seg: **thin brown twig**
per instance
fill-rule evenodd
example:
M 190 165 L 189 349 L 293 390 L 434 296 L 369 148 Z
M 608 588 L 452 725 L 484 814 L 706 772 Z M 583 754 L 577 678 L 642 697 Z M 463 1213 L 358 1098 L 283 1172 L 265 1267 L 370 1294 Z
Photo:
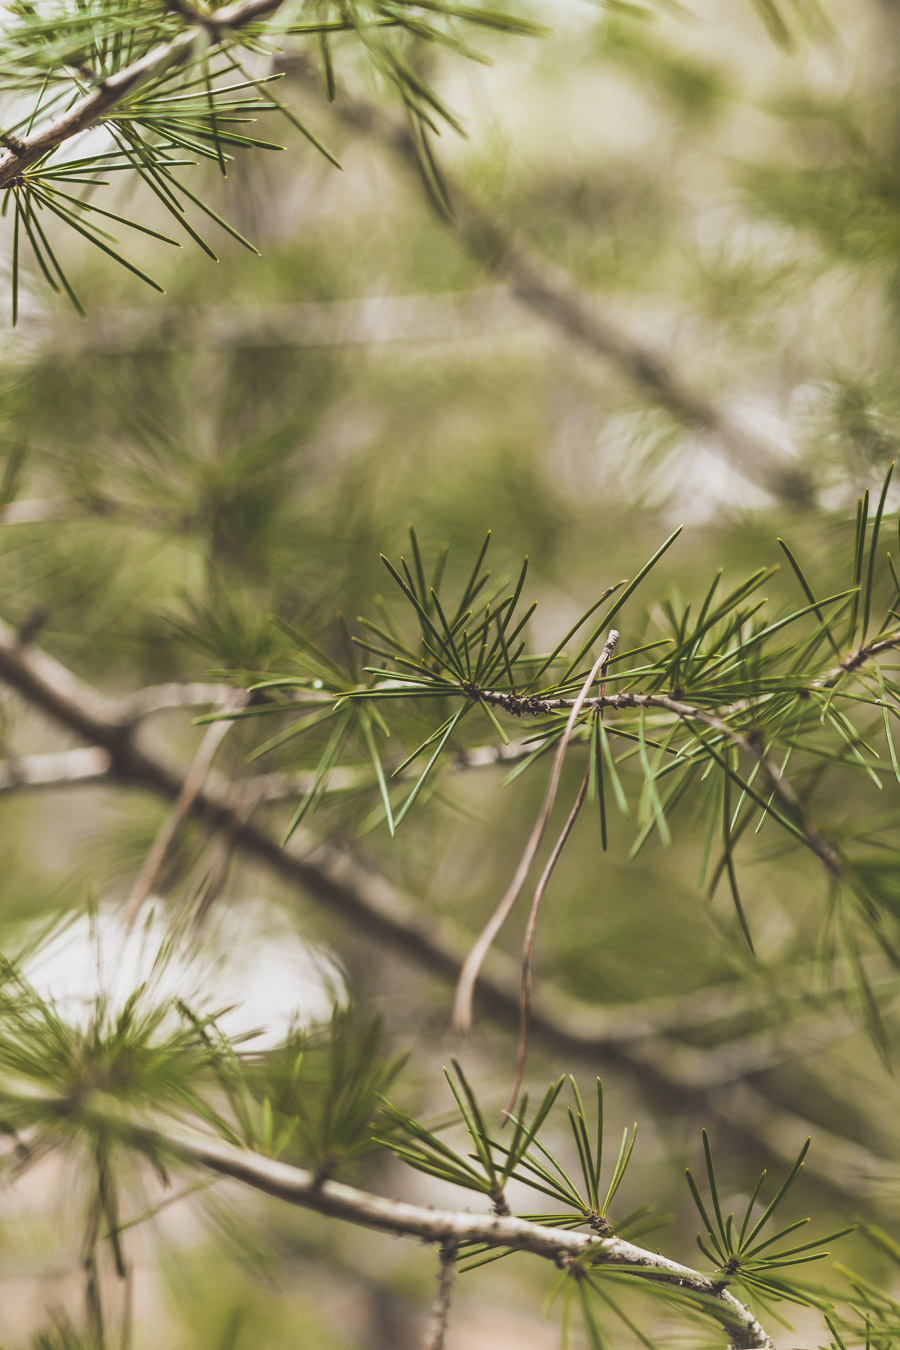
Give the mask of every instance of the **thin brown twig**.
M 573 704 L 555 756 L 542 806 L 510 885 L 469 952 L 459 975 L 453 1009 L 453 1023 L 459 1031 L 468 1032 L 471 1028 L 474 988 L 486 955 L 510 913 L 522 889 L 542 839 L 555 802 L 566 752 L 579 714 L 593 684 L 608 661 L 619 639 L 618 630 L 611 630 L 606 642 Z
M 514 1076 L 505 1111 L 507 1118 L 513 1110 L 521 1088 L 527 1055 L 529 1019 L 530 1015 L 533 954 L 539 911 L 546 889 L 585 800 L 590 779 L 590 765 L 585 772 L 574 803 L 536 887 L 527 923 L 523 945 L 520 1019 Z
M 856 671 L 874 656 L 900 647 L 900 636 L 894 635 L 861 646 L 849 655 L 819 681 L 815 682 L 814 687 L 825 688 L 832 688 L 846 675 Z
M 236 711 L 248 703 L 249 695 L 245 690 L 233 690 L 222 707 L 223 720 L 211 723 L 204 734 L 194 759 L 185 777 L 173 807 L 160 829 L 136 881 L 122 915 L 123 922 L 129 929 L 133 924 L 141 907 L 152 891 L 176 837 L 189 815 L 205 780 L 217 751 L 233 724 L 227 717 L 228 713 Z

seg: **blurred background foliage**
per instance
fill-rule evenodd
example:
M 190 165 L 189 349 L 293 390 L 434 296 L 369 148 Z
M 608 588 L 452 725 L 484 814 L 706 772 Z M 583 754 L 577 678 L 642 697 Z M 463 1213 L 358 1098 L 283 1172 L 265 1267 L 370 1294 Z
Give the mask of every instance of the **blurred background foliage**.
M 736 0 L 526 6 L 516 11 L 553 29 L 541 39 L 478 33 L 485 66 L 433 47 L 419 58 L 466 130 L 432 142 L 449 176 L 569 277 L 603 316 L 754 433 L 809 491 L 778 490 L 759 462 L 739 465 L 719 437 L 664 408 L 617 354 L 591 355 L 512 294 L 502 267 L 488 269 L 381 138 L 347 122 L 346 109 L 374 100 L 380 116 L 394 113 L 353 51 L 336 37 L 337 98 L 330 109 L 308 68 L 287 62 L 286 93 L 342 161 L 340 173 L 293 133 L 286 151 L 239 157 L 226 179 L 198 171 L 206 198 L 259 247 L 258 258 L 222 236 L 219 263 L 145 242 L 140 261 L 167 286 L 164 297 L 69 237 L 66 265 L 89 310 L 83 321 L 23 272 L 18 327 L 0 337 L 3 463 L 1 614 L 108 694 L 229 669 L 279 670 L 290 645 L 272 613 L 335 649 L 334 613 L 369 613 L 388 583 L 377 556 L 403 550 L 409 521 L 430 550 L 448 540 L 461 568 L 490 528 L 495 568 L 513 573 L 529 554 L 535 647 L 547 649 L 604 587 L 634 572 L 678 523 L 688 527 L 654 576 L 655 596 L 700 601 L 717 566 L 734 585 L 753 568 L 780 561 L 775 535 L 787 537 L 823 596 L 844 587 L 856 496 L 881 484 L 900 437 L 900 221 L 898 7 L 894 0 L 827 0 L 775 9 Z M 833 1227 L 860 1215 L 889 1228 L 899 1212 L 895 1086 L 859 1023 L 848 973 L 817 959 L 823 904 L 816 862 L 763 835 L 746 849 L 743 886 L 758 956 L 743 947 L 729 897 L 698 884 L 703 841 L 685 833 L 667 852 L 655 838 L 630 862 L 633 826 L 610 813 L 610 853 L 601 855 L 594 820 L 582 820 L 557 870 L 540 933 L 535 981 L 627 1022 L 630 1008 L 672 1021 L 670 1079 L 641 1075 L 614 1049 L 577 1056 L 535 1036 L 529 1073 L 538 1088 L 562 1071 L 603 1072 L 612 1125 L 641 1120 L 626 1208 L 650 1201 L 677 1226 L 652 1242 L 690 1262 L 695 1222 L 680 1171 L 700 1164 L 699 1125 L 707 1124 L 735 1194 L 765 1165 L 793 1157 L 809 1131 L 817 1177 L 790 1200 Z M 350 1350 L 416 1347 L 432 1271 L 423 1254 L 259 1199 L 229 1204 L 216 1186 L 204 1203 L 170 1206 L 136 1259 L 136 1343 L 216 1349 L 307 1344 Z M 396 840 L 338 792 L 308 822 L 316 837 L 344 840 L 432 915 L 476 931 L 504 889 L 539 805 L 541 782 L 526 776 L 501 790 L 502 768 L 446 774 Z M 109 786 L 1 796 L 5 923 L 13 946 L 23 921 L 126 898 L 164 814 L 156 801 Z M 411 1053 L 392 1095 L 418 1110 L 446 1108 L 438 1068 L 450 1055 L 449 987 L 236 855 L 218 903 L 261 894 L 338 962 L 357 1007 L 383 1019 L 386 1044 Z M 0 1340 L 26 1345 L 56 1305 L 77 1310 L 78 1239 L 24 1197 L 4 1225 Z M 558 1341 L 528 1283 L 528 1259 L 461 1279 L 447 1346 L 540 1349 Z M 217 766 L 237 783 L 259 768 L 310 771 L 325 741 L 294 741 L 254 766 L 261 724 L 252 721 L 230 735 Z M 511 1063 L 511 1030 L 483 1013 L 464 1053 L 468 1073 L 499 1107 Z M 61 735 L 4 693 L 0 726 L 6 757 L 65 747 Z M 160 887 L 174 902 L 197 887 L 208 847 L 199 829 L 186 831 Z M 201 735 L 187 710 L 164 712 L 146 733 L 165 754 L 186 764 Z M 384 1156 L 361 1158 L 350 1141 L 351 1173 L 376 1188 L 397 1185 Z M 657 637 L 659 608 L 639 595 L 628 614 L 629 640 Z M 857 811 L 896 820 L 896 810 L 859 777 Z M 155 202 L 123 188 L 122 207 L 163 228 Z M 892 980 L 886 959 L 872 979 L 890 1030 Z M 765 593 L 796 603 L 796 581 L 783 565 Z M 431 1202 L 445 1191 L 406 1176 L 404 1194 Z M 77 1345 L 63 1313 L 45 1345 Z M 869 1270 L 890 1271 L 890 1256 L 866 1253 Z M 290 806 L 266 807 L 280 831 Z M 841 816 L 839 793 L 819 808 Z

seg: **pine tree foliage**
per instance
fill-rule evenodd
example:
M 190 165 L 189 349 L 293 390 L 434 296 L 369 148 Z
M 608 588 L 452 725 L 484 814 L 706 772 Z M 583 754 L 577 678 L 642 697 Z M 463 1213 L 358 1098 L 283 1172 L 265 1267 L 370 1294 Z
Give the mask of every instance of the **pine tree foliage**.
M 0 1278 L 42 1288 L 21 1315 L 0 1298 L 0 1342 L 15 1348 L 464 1345 L 480 1289 L 514 1330 L 541 1277 L 554 1343 L 577 1347 L 673 1345 L 894 1350 L 900 1345 L 893 1064 L 897 1032 L 900 575 L 897 496 L 895 78 L 884 42 L 852 94 L 802 62 L 839 62 L 864 20 L 813 0 L 721 0 L 759 63 L 702 43 L 722 16 L 687 17 L 682 5 L 609 3 L 562 41 L 544 136 L 532 123 L 504 159 L 487 131 L 462 151 L 461 80 L 472 56 L 540 62 L 543 14 L 446 2 L 14 3 L 0 35 L 4 127 L 0 166 L 14 335 L 3 350 L 3 620 L 0 642 L 5 951 L 0 968 L 0 1166 L 9 1203 Z M 335 950 L 347 967 L 332 1015 L 293 1013 L 273 1042 L 236 1023 L 228 972 L 256 950 L 264 984 L 302 983 L 283 936 L 228 929 L 213 991 L 194 989 L 179 962 L 214 946 L 215 918 L 252 894 L 293 913 L 309 947 Z M 627 150 L 570 163 L 550 113 L 590 74 L 577 143 L 616 123 Z M 41 968 L 87 912 L 91 974 L 76 1000 Z M 793 449 L 734 413 L 739 387 L 778 390 Z M 726 163 L 730 198 L 683 226 L 696 163 Z M 440 1250 L 440 1283 L 424 1342 L 425 1262 L 379 1233 Z M 413 170 L 415 189 L 358 187 L 374 145 L 379 162 Z M 379 323 L 362 301 L 368 256 L 387 241 Z M 306 139 L 288 174 L 270 167 L 288 125 Z M 221 263 L 218 283 L 171 251 L 184 240 Z M 370 1312 L 363 1329 L 327 1308 L 334 1287 Z M 644 142 L 629 124 L 637 93 L 654 110 Z M 158 290 L 171 290 L 134 310 L 135 279 Z M 662 309 L 685 316 L 664 348 Z M 885 19 L 875 1 L 864 9 L 869 37 Z M 171 921 L 160 945 L 150 899 Z M 83 316 L 69 326 L 53 291 Z M 601 92 L 626 115 L 599 115 Z
M 9 7 L 10 21 L 0 42 L 0 55 L 13 119 L 4 126 L 0 164 L 3 215 L 12 214 L 12 322 L 18 318 L 19 261 L 27 250 L 49 287 L 67 295 L 80 314 L 85 311 L 52 242 L 52 224 L 79 235 L 158 291 L 164 287 L 123 253 L 105 227 L 107 220 L 178 247 L 180 240 L 97 204 L 94 198 L 117 174 L 135 175 L 164 208 L 177 235 L 184 233 L 215 261 L 216 254 L 189 217 L 198 211 L 250 249 L 253 245 L 186 184 L 184 171 L 208 159 L 224 174 L 240 150 L 282 150 L 280 143 L 254 134 L 259 115 L 277 114 L 297 129 L 338 168 L 337 161 L 310 128 L 278 97 L 276 85 L 284 72 L 265 73 L 291 39 L 317 43 L 327 99 L 335 100 L 335 76 L 331 44 L 339 34 L 352 33 L 377 72 L 398 95 L 425 145 L 423 126 L 437 131 L 437 121 L 458 128 L 458 121 L 415 67 L 414 43 L 437 43 L 470 54 L 456 28 L 472 25 L 534 35 L 536 26 L 500 12 L 463 5 L 315 5 L 315 13 L 275 0 L 253 0 L 219 9 L 180 3 L 36 6 L 27 0 Z M 101 132 L 88 154 L 72 154 L 67 142 L 89 131 Z
M 623 641 L 611 625 L 681 532 L 673 533 L 631 579 L 607 588 L 548 653 L 528 651 L 527 627 L 536 606 L 524 603 L 527 562 L 513 583 L 495 583 L 486 564 L 487 538 L 460 593 L 442 599 L 446 549 L 426 568 L 415 532 L 410 533 L 410 557 L 382 561 L 411 613 L 416 636 L 385 608 L 380 621 L 361 619 L 361 635 L 349 639 L 372 664 L 360 668 L 352 651 L 345 669 L 300 634 L 292 660 L 302 674 L 269 677 L 248 687 L 265 699 L 262 711 L 275 714 L 294 698 L 309 707 L 259 747 L 264 754 L 323 724 L 331 729 L 310 785 L 292 817 L 286 839 L 322 799 L 343 758 L 369 757 L 370 772 L 356 781 L 357 792 L 377 792 L 390 833 L 400 825 L 441 764 L 465 744 L 464 719 L 474 711 L 508 750 L 510 727 L 527 720 L 513 777 L 556 754 L 546 806 L 569 744 L 582 748 L 586 766 L 575 809 L 590 795 L 599 817 L 600 847 L 607 848 L 607 810 L 617 809 L 635 821 L 634 857 L 654 832 L 668 846 L 679 806 L 688 802 L 687 822 L 705 838 L 700 880 L 728 885 L 744 940 L 753 948 L 750 924 L 741 898 L 736 857 L 743 836 L 758 836 L 766 824 L 819 860 L 823 875 L 822 944 L 840 944 L 857 971 L 874 1035 L 882 1036 L 860 953 L 863 932 L 888 953 L 895 951 L 892 844 L 893 821 L 844 818 L 820 828 L 813 816 L 815 794 L 827 792 L 828 774 L 865 773 L 878 790 L 900 781 L 894 737 L 898 694 L 891 658 L 900 644 L 900 587 L 890 550 L 878 554 L 892 465 L 871 514 L 868 492 L 859 502 L 854 533 L 847 538 L 847 589 L 819 597 L 787 543 L 778 541 L 799 585 L 801 605 L 775 614 L 759 594 L 771 572 L 762 568 L 720 596 L 721 569 L 695 604 L 661 606 L 661 637 L 648 642 L 641 622 Z M 401 737 L 409 704 L 427 732 L 410 747 Z M 388 745 L 399 759 L 389 782 L 384 760 Z M 253 706 L 234 716 L 259 716 Z M 462 1021 L 471 1020 L 464 996 Z

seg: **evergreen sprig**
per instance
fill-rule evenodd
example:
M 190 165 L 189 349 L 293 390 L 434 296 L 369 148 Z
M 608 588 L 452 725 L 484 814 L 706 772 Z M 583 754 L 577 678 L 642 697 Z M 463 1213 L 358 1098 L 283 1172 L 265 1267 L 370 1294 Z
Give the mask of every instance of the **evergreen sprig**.
M 445 1181 L 487 1196 L 498 1214 L 509 1214 L 504 1188 L 522 1163 L 562 1089 L 563 1077 L 549 1086 L 532 1118 L 527 1118 L 527 1096 L 523 1101 L 521 1115 L 514 1120 L 512 1138 L 504 1145 L 488 1132 L 484 1113 L 470 1084 L 457 1060 L 452 1059 L 453 1075 L 445 1069 L 445 1076 L 474 1152 L 464 1156 L 443 1141 L 436 1132 L 416 1120 L 401 1108 L 387 1101 L 383 1109 L 386 1128 L 378 1140 L 410 1166 Z
M 489 535 L 457 591 L 447 579 L 447 549 L 440 550 L 429 568 L 412 529 L 409 556 L 382 560 L 400 601 L 400 613 L 382 603 L 378 619 L 362 618 L 351 642 L 370 661 L 360 671 L 296 634 L 297 675 L 272 675 L 252 687 L 271 701 L 262 711 L 283 711 L 298 701 L 308 710 L 263 745 L 260 754 L 328 723 L 333 731 L 318 762 L 314 788 L 300 804 L 293 825 L 325 799 L 333 770 L 362 752 L 372 765 L 384 815 L 393 831 L 456 751 L 472 743 L 475 718 L 508 750 L 512 726 L 529 723 L 511 778 L 530 770 L 551 749 L 587 759 L 588 792 L 599 813 L 601 844 L 607 846 L 611 805 L 636 822 L 632 857 L 656 834 L 665 847 L 685 825 L 707 835 L 701 875 L 712 893 L 725 880 L 745 939 L 752 948 L 751 924 L 741 895 L 739 863 L 749 843 L 766 825 L 818 859 L 831 897 L 843 896 L 879 946 L 894 952 L 896 902 L 890 826 L 873 818 L 816 820 L 813 813 L 831 775 L 861 775 L 861 787 L 879 792 L 900 780 L 893 729 L 900 714 L 900 688 L 889 656 L 900 646 L 900 594 L 890 552 L 882 547 L 890 529 L 884 513 L 892 468 L 883 482 L 874 512 L 865 493 L 848 543 L 847 584 L 828 595 L 818 592 L 792 549 L 778 541 L 802 592 L 802 603 L 784 612 L 760 594 L 773 569 L 760 569 L 726 590 L 718 571 L 696 604 L 659 606 L 661 635 L 648 642 L 646 625 L 634 611 L 632 598 L 681 533 L 676 530 L 629 581 L 608 586 L 548 654 L 531 649 L 528 628 L 537 602 L 526 599 L 527 560 L 511 583 L 498 582 L 486 564 Z M 584 698 L 571 729 L 568 721 L 612 620 L 632 629 L 606 659 L 598 687 Z M 376 743 L 376 731 L 399 745 L 390 765 Z M 864 996 L 872 1033 L 879 1035 L 876 1001 Z M 411 741 L 411 730 L 424 719 L 425 733 Z M 863 983 L 865 962 L 854 956 Z
M 323 1178 L 373 1151 L 384 1119 L 383 1096 L 395 1081 L 405 1061 L 405 1054 L 385 1054 L 380 1020 L 363 1020 L 355 1009 L 337 1007 L 326 1026 L 292 1034 L 276 1051 L 236 1064 L 243 1102 L 241 1136 L 247 1144 L 275 1157 L 286 1157 L 311 1167 Z
M 311 128 L 276 93 L 273 86 L 286 72 L 274 68 L 275 59 L 305 40 L 317 43 L 329 101 L 337 97 L 332 48 L 336 37 L 346 33 L 406 109 L 434 181 L 439 181 L 426 138 L 442 123 L 462 133 L 462 124 L 418 70 L 410 47 L 436 43 L 470 58 L 479 55 L 458 36 L 460 25 L 536 36 L 541 26 L 499 10 L 432 0 L 356 0 L 350 4 L 319 0 L 299 21 L 296 6 L 281 0 L 247 0 L 218 8 L 185 0 L 90 0 L 65 0 L 49 9 L 14 0 L 0 39 L 0 92 L 14 109 L 0 136 L 0 208 L 12 221 L 12 322 L 20 311 L 21 265 L 27 251 L 50 289 L 66 295 L 80 314 L 84 309 L 55 238 L 76 234 L 158 291 L 163 286 L 118 248 L 117 239 L 99 224 L 107 220 L 171 244 L 178 241 L 143 224 L 139 217 L 93 201 L 113 173 L 140 180 L 181 230 L 214 260 L 217 255 L 188 215 L 198 210 L 243 246 L 256 250 L 212 205 L 186 184 L 184 171 L 211 160 L 224 176 L 238 151 L 283 149 L 280 142 L 254 132 L 256 120 L 273 114 L 292 125 L 336 167 L 339 162 Z M 73 157 L 68 142 L 94 132 Z
M 822 1247 L 853 1231 L 852 1225 L 807 1242 L 787 1246 L 779 1245 L 809 1222 L 808 1218 L 796 1220 L 773 1232 L 762 1234 L 800 1173 L 811 1141 L 807 1139 L 781 1185 L 758 1217 L 753 1214 L 767 1175 L 764 1169 L 751 1193 L 739 1224 L 731 1212 L 725 1218 L 708 1133 L 704 1130 L 702 1135 L 712 1217 L 690 1168 L 686 1170 L 687 1182 L 705 1229 L 705 1235 L 697 1238 L 699 1248 L 716 1269 L 716 1274 L 723 1284 L 737 1283 L 770 1312 L 773 1302 L 787 1300 L 800 1304 L 818 1303 L 816 1296 L 777 1273 L 788 1268 L 819 1261 L 830 1255 Z
M 453 1148 L 436 1132 L 390 1102 L 385 1104 L 385 1118 L 389 1127 L 379 1140 L 410 1166 L 449 1183 L 487 1196 L 496 1214 L 510 1213 L 505 1190 L 512 1180 L 564 1206 L 563 1211 L 522 1216 L 544 1225 L 572 1229 L 586 1224 L 600 1237 L 615 1231 L 630 1238 L 645 1230 L 640 1224 L 651 1211 L 646 1206 L 623 1217 L 614 1230 L 607 1214 L 618 1192 L 633 1153 L 637 1127 L 624 1131 L 614 1166 L 605 1182 L 601 1182 L 604 1139 L 603 1090 L 600 1078 L 596 1081 L 597 1117 L 590 1128 L 577 1082 L 568 1076 L 575 1106 L 565 1109 L 580 1165 L 581 1183 L 574 1181 L 557 1155 L 539 1137 L 566 1081 L 562 1076 L 548 1087 L 532 1117 L 528 1115 L 528 1094 L 523 1096 L 519 1111 L 506 1117 L 513 1133 L 505 1141 L 488 1131 L 484 1111 L 457 1060 L 452 1061 L 454 1076 L 444 1071 L 474 1151 L 465 1155 Z M 464 1270 L 473 1269 L 512 1254 L 510 1249 L 493 1250 L 486 1246 L 466 1248 Z

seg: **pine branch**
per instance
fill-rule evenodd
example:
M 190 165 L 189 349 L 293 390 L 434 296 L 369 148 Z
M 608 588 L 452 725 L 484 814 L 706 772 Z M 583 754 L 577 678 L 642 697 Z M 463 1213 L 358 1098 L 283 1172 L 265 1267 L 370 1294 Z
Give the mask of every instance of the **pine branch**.
M 456 979 L 467 945 L 455 932 L 442 931 L 432 918 L 405 901 L 382 880 L 333 846 L 318 845 L 313 856 L 303 858 L 287 851 L 252 822 L 243 820 L 243 803 L 203 787 L 194 797 L 190 812 L 212 830 L 235 828 L 235 843 L 290 884 L 296 886 L 360 929 L 412 957 L 445 978 Z M 108 781 L 139 786 L 170 800 L 177 800 L 183 789 L 184 775 L 140 744 L 134 713 L 159 704 L 159 697 L 141 698 L 136 705 L 106 698 L 39 649 L 22 647 L 12 629 L 0 622 L 0 679 L 37 709 L 108 757 Z M 488 987 L 487 1002 L 507 1010 L 516 1006 L 516 995 L 500 981 Z M 179 687 L 161 686 L 166 692 Z
M 531 1006 L 531 1029 L 549 1047 L 577 1054 L 602 1055 L 635 1074 L 650 1092 L 661 1093 L 676 1107 L 693 1112 L 700 1108 L 728 1122 L 731 1130 L 781 1156 L 785 1138 L 792 1138 L 793 1128 L 771 1123 L 785 1113 L 757 1089 L 743 1083 L 718 1091 L 702 1071 L 702 1054 L 682 1045 L 677 1054 L 662 1033 L 697 1024 L 695 1018 L 704 1016 L 705 999 L 686 999 L 687 1017 L 681 1019 L 677 1007 L 646 1010 L 639 1007 L 610 1016 L 582 1006 L 549 990 Z M 190 813 L 212 831 L 232 834 L 235 846 L 361 932 L 381 941 L 445 980 L 455 984 L 470 943 L 463 931 L 422 911 L 379 876 L 336 847 L 306 841 L 303 857 L 287 851 L 245 815 L 246 803 L 238 796 L 202 787 L 194 798 Z M 122 716 L 130 701 L 107 699 L 39 649 L 23 648 L 10 628 L 0 622 L 0 679 L 53 721 L 89 742 L 89 749 L 67 754 L 91 756 L 92 773 L 104 755 L 108 766 L 105 782 L 143 788 L 173 802 L 184 788 L 184 775 L 138 743 L 139 725 Z M 832 1151 L 818 1146 L 822 1133 L 816 1125 L 817 1153 L 811 1165 L 825 1184 L 860 1198 L 878 1199 L 884 1164 L 862 1149 L 835 1140 Z M 480 998 L 486 1011 L 512 1027 L 518 1024 L 520 977 L 519 964 L 494 954 L 493 969 L 481 973 Z M 710 1013 L 721 1013 L 714 1001 Z M 733 1062 L 727 1075 L 734 1080 Z
M 638 1279 L 664 1285 L 687 1296 L 696 1295 L 699 1305 L 728 1333 L 731 1350 L 774 1350 L 773 1342 L 753 1315 L 722 1285 L 692 1269 L 618 1238 L 603 1238 L 547 1227 L 518 1218 L 434 1209 L 387 1199 L 335 1181 L 322 1180 L 318 1174 L 214 1141 L 166 1130 L 135 1130 L 135 1137 L 162 1151 L 169 1152 L 284 1201 L 358 1226 L 438 1244 L 480 1243 L 492 1249 L 511 1249 L 530 1253 L 563 1266 L 580 1260 L 602 1268 L 625 1268 Z
M 626 691 L 600 695 L 584 701 L 581 710 L 596 711 L 607 709 L 653 709 L 668 712 L 685 723 L 700 723 L 747 755 L 762 770 L 773 792 L 796 822 L 810 850 L 819 858 L 831 878 L 839 878 L 842 868 L 840 856 L 821 835 L 815 825 L 807 819 L 803 804 L 777 764 L 746 735 L 732 727 L 721 713 L 686 703 L 669 695 Z M 468 691 L 471 698 L 494 705 L 515 716 L 529 715 L 539 716 L 574 708 L 575 700 L 567 698 L 543 698 L 473 688 Z M 876 655 L 900 646 L 900 638 L 893 637 L 860 647 L 822 679 L 798 685 L 794 693 L 797 698 L 805 697 L 810 689 L 834 687 L 844 675 L 858 671 Z M 725 712 L 745 712 L 747 704 L 729 705 Z
M 140 85 L 191 59 L 205 40 L 204 29 L 218 42 L 225 36 L 275 12 L 286 0 L 240 0 L 203 16 L 194 15 L 191 26 L 169 42 L 161 44 L 130 65 L 100 80 L 94 89 L 39 129 L 21 138 L 6 138 L 6 149 L 0 153 L 0 189 L 6 188 L 47 153 L 73 137 L 102 122 Z

